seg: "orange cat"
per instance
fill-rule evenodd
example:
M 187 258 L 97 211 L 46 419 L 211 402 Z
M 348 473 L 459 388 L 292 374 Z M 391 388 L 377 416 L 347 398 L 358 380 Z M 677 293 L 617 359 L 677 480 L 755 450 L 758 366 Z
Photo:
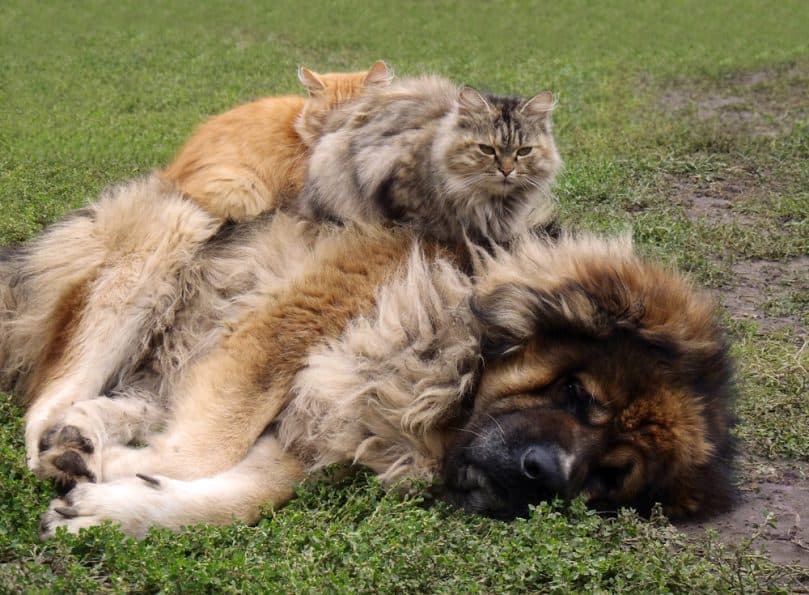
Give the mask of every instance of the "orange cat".
M 298 77 L 307 90 L 310 97 L 292 96 L 269 97 L 237 107 L 202 124 L 185 144 L 172 162 L 162 173 L 162 177 L 172 183 L 211 214 L 223 219 L 242 221 L 283 205 L 288 198 L 296 196 L 303 186 L 309 149 L 318 138 L 327 114 L 336 107 L 359 96 L 366 88 L 388 84 L 393 76 L 383 61 L 378 61 L 365 72 L 319 74 L 303 67 L 299 68 Z

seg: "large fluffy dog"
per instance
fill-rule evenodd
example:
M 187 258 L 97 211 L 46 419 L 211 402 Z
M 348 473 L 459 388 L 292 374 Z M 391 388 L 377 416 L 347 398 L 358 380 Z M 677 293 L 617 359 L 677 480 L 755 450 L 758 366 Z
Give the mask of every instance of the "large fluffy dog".
M 628 241 L 567 237 L 553 243 L 529 236 L 510 249 L 479 255 L 471 278 L 440 247 L 422 242 L 406 231 L 318 226 L 280 216 L 221 230 L 205 213 L 152 178 L 117 188 L 1 262 L 3 311 L 0 353 L 4 382 L 27 402 L 26 443 L 30 468 L 71 490 L 52 504 L 42 521 L 45 536 L 61 525 L 72 531 L 110 519 L 137 536 L 153 525 L 175 528 L 194 522 L 256 521 L 262 504 L 281 505 L 305 477 L 330 463 L 351 462 L 371 468 L 389 486 L 415 479 L 431 481 L 445 498 L 467 510 L 506 519 L 526 513 L 529 505 L 550 497 L 583 495 L 592 506 L 607 510 L 626 504 L 646 511 L 657 501 L 673 516 L 703 515 L 728 506 L 730 366 L 711 302 L 681 277 L 638 258 Z

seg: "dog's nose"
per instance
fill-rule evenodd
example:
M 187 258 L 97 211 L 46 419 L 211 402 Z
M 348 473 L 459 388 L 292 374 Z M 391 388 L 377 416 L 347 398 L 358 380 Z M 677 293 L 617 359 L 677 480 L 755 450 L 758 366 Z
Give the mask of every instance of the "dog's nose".
M 564 485 L 564 476 L 557 450 L 547 445 L 535 444 L 527 447 L 523 450 L 520 459 L 520 469 L 524 477 L 530 480 L 541 482 L 548 487 L 557 488 Z

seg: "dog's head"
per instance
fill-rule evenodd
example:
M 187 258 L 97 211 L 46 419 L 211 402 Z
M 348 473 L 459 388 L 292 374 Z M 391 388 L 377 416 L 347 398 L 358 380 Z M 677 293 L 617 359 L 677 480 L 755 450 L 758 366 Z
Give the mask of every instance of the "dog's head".
M 727 508 L 731 500 L 730 473 L 731 444 L 728 405 L 733 392 L 731 367 L 712 301 L 679 275 L 644 261 L 634 253 L 628 240 L 606 241 L 590 238 L 564 238 L 554 245 L 527 239 L 510 254 L 501 253 L 486 265 L 471 305 L 482 326 L 485 368 L 468 419 L 456 430 L 444 461 L 444 483 L 449 499 L 469 511 L 506 519 L 527 514 L 528 506 L 555 497 L 572 498 L 582 494 L 592 507 L 606 511 L 629 505 L 646 514 L 657 501 L 672 517 L 699 516 Z

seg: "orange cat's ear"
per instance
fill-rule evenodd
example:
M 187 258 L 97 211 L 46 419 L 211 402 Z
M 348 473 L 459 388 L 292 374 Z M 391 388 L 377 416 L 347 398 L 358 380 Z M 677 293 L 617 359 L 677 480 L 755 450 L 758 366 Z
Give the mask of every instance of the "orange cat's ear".
M 297 74 L 299 80 L 307 90 L 310 96 L 319 94 L 325 89 L 326 85 L 321 79 L 318 74 L 302 66 L 299 66 Z
M 462 115 L 471 113 L 492 112 L 491 106 L 486 100 L 478 91 L 471 87 L 467 86 L 461 89 L 459 96 L 459 110 Z
M 393 70 L 387 66 L 385 62 L 380 60 L 373 64 L 371 68 L 368 70 L 363 82 L 363 87 L 378 86 L 386 86 L 391 82 L 394 76 Z
M 520 108 L 520 112 L 529 116 L 540 117 L 546 116 L 556 107 L 556 102 L 552 93 L 548 91 L 544 91 L 527 100 Z

